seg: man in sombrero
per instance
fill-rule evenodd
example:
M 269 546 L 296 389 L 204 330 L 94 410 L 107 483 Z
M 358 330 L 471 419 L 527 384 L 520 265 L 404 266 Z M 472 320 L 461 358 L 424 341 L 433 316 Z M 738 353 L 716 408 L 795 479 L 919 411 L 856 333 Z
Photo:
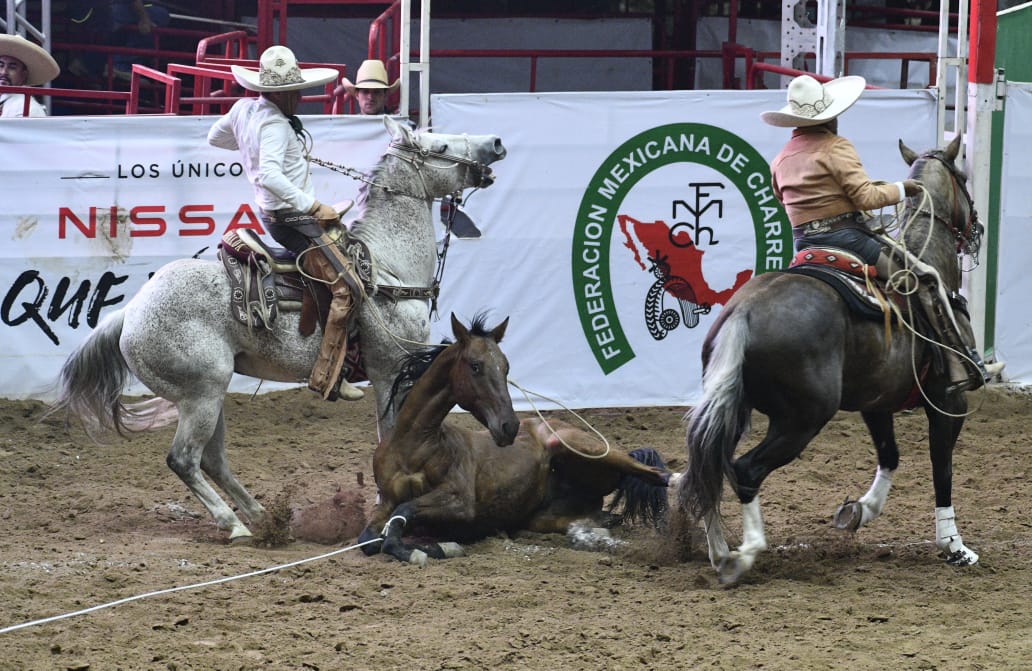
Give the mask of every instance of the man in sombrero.
M 41 47 L 19 35 L 2 34 L 0 38 L 0 86 L 38 86 L 46 83 L 57 77 L 60 72 L 59 66 L 49 53 Z M 28 115 L 25 114 L 26 95 L 18 93 L 1 93 L 0 98 L 0 117 L 40 117 L 48 115 L 46 110 L 33 96 L 28 96 Z
M 399 85 L 399 79 L 389 84 L 386 68 L 382 60 L 375 59 L 364 60 L 358 69 L 354 84 L 345 77 L 341 83 L 347 93 L 354 98 L 357 102 L 360 113 L 364 115 L 381 115 L 386 113 L 386 103 L 388 94 L 396 89 Z
M 787 92 L 787 104 L 779 110 L 762 112 L 761 119 L 772 126 L 794 128 L 791 137 L 771 163 L 772 185 L 776 197 L 782 202 L 793 228 L 796 249 L 829 246 L 850 251 L 875 269 L 878 277 L 889 278 L 901 266 L 866 225 L 864 211 L 881 209 L 920 193 L 921 185 L 912 179 L 891 183 L 873 181 L 867 174 L 852 143 L 838 134 L 837 118 L 858 100 L 867 85 L 861 76 L 844 76 L 822 84 L 809 75 L 800 75 L 790 82 Z M 988 372 L 975 348 L 970 328 L 961 328 L 957 317 L 944 293 L 938 271 L 910 254 L 907 265 L 920 277 L 918 295 L 922 308 L 939 337 L 949 345 L 945 350 L 952 390 L 970 390 L 982 387 L 1002 366 L 995 364 L 993 373 Z M 938 319 L 935 303 L 939 304 L 945 319 Z M 951 348 L 962 348 L 967 356 L 962 357 Z
M 297 254 L 305 272 L 330 286 L 332 299 L 318 357 L 309 378 L 309 387 L 327 400 L 363 398 L 363 392 L 341 378 L 347 347 L 347 322 L 358 287 L 354 282 L 350 264 L 335 244 L 329 243 L 323 234 L 325 225 L 339 219 L 336 210 L 316 199 L 309 171 L 308 150 L 311 139 L 295 115 L 303 90 L 335 81 L 338 72 L 330 68 L 299 68 L 295 55 L 288 47 L 273 45 L 262 53 L 257 71 L 232 65 L 233 78 L 245 89 L 258 92 L 261 96 L 242 98 L 210 128 L 208 140 L 212 146 L 240 151 L 245 172 L 253 188 L 262 220 L 275 240 Z

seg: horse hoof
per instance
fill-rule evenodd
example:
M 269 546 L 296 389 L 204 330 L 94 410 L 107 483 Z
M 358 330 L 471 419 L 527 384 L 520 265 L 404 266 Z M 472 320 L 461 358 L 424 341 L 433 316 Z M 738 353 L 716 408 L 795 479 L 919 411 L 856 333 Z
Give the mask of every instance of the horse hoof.
M 421 550 L 413 550 L 409 556 L 408 563 L 416 565 L 422 568 L 426 567 L 428 558 L 427 554 Z
M 720 564 L 717 571 L 718 575 L 718 582 L 722 585 L 731 585 L 736 583 L 742 574 L 741 566 L 738 560 L 732 557 L 728 557 L 721 560 Z
M 838 529 L 851 532 L 856 532 L 860 527 L 862 523 L 863 511 L 862 504 L 857 501 L 847 501 L 839 507 L 834 516 L 833 521 L 833 525 Z
M 444 557 L 449 558 L 462 557 L 466 555 L 463 547 L 457 543 L 453 542 L 440 542 L 438 545 Z
M 244 535 L 239 535 L 235 537 L 230 537 L 229 542 L 230 546 L 242 547 L 247 547 L 254 546 L 255 543 L 253 535 L 249 534 Z
M 944 554 L 945 560 L 948 565 L 959 567 L 971 566 L 978 562 L 979 556 L 965 546 L 961 546 L 958 550 Z

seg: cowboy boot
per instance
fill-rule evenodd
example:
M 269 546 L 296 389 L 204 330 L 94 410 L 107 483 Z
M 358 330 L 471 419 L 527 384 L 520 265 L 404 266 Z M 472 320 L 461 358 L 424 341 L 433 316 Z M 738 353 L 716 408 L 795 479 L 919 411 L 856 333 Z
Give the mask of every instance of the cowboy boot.
M 962 338 L 961 333 L 970 333 L 971 329 L 966 317 L 962 313 L 958 313 L 958 326 L 960 330 L 956 335 L 957 340 L 956 349 L 966 354 L 962 356 L 954 352 L 949 353 L 951 360 L 955 360 L 962 366 L 966 373 L 964 380 L 958 384 L 960 377 L 959 371 L 952 370 L 956 363 L 951 363 L 951 385 L 947 387 L 947 391 L 953 391 L 960 390 L 964 391 L 977 389 L 988 383 L 1002 372 L 1005 364 L 996 362 L 986 365 L 983 361 L 978 351 Z
M 965 309 L 954 311 L 951 301 L 943 289 L 938 272 L 933 267 L 911 258 L 912 268 L 919 278 L 918 298 L 942 346 L 949 381 L 946 387 L 947 393 L 976 390 L 992 379 L 993 375 L 986 369 L 978 352 L 972 345 L 974 338 Z M 955 297 L 963 309 L 964 302 L 961 296 Z
M 332 296 L 318 356 L 309 377 L 309 388 L 318 393 L 325 399 L 333 401 L 342 398 L 346 400 L 358 400 L 364 397 L 364 392 L 343 379 L 341 374 L 347 351 L 347 323 L 352 304 L 351 290 L 346 282 L 341 278 L 328 259 L 322 253 L 314 252 L 306 256 L 308 271 L 318 278 L 334 280 L 330 287 Z

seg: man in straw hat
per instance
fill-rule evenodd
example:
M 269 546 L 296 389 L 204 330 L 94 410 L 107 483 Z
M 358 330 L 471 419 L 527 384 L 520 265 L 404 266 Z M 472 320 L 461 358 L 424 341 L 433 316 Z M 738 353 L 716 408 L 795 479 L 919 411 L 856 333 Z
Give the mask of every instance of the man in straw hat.
M 797 251 L 810 247 L 829 246 L 853 252 L 865 263 L 874 266 L 878 276 L 887 279 L 901 268 L 866 224 L 862 211 L 880 209 L 920 193 L 920 184 L 913 180 L 890 183 L 872 181 L 867 175 L 852 143 L 837 134 L 837 118 L 857 101 L 865 87 L 865 80 L 858 76 L 845 76 L 822 84 L 809 75 L 801 75 L 791 80 L 787 93 L 787 105 L 776 111 L 763 112 L 760 117 L 769 125 L 794 128 L 790 139 L 771 163 L 772 184 L 775 195 L 784 205 L 792 226 Z M 942 288 L 938 271 L 908 253 L 907 265 L 920 279 L 918 294 L 922 308 L 939 337 L 950 347 L 946 352 L 952 390 L 977 389 L 991 378 L 974 347 L 970 327 L 962 329 Z M 941 324 L 935 309 L 936 300 L 946 318 Z M 966 358 L 954 352 L 953 348 L 962 348 Z
M 2 34 L 0 38 L 0 86 L 37 86 L 47 83 L 58 76 L 60 69 L 56 62 L 46 50 L 19 35 Z M 0 117 L 25 117 L 25 98 L 24 94 L 4 93 L 0 95 Z M 27 116 L 40 117 L 47 115 L 46 109 L 30 95 Z
M 275 45 L 263 51 L 258 71 L 236 66 L 231 67 L 234 78 L 244 89 L 259 92 L 261 96 L 241 99 L 211 127 L 207 139 L 213 146 L 240 151 L 245 172 L 252 185 L 263 222 L 275 240 L 297 254 L 305 272 L 329 285 L 333 296 L 318 357 L 309 378 L 309 387 L 329 400 L 362 398 L 363 392 L 341 378 L 346 353 L 348 316 L 353 306 L 353 296 L 362 294 L 352 275 L 351 264 L 323 230 L 327 223 L 337 221 L 339 216 L 334 209 L 316 199 L 310 177 L 307 149 L 310 138 L 295 115 L 303 90 L 335 81 L 338 72 L 329 68 L 300 68 L 292 51 L 286 47 Z
M 355 84 L 344 77 L 342 84 L 348 94 L 356 99 L 360 113 L 364 115 L 383 115 L 385 111 L 388 92 L 395 90 L 399 84 L 399 79 L 389 84 L 385 65 L 381 60 L 371 59 L 363 62 L 358 69 Z

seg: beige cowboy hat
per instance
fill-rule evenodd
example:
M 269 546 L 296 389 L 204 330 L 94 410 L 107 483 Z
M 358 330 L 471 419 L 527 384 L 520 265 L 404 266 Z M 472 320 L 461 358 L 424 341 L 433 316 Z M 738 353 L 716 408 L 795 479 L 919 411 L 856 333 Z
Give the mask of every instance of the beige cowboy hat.
M 28 71 L 28 77 L 24 85 L 35 86 L 44 84 L 56 78 L 60 73 L 60 68 L 52 56 L 44 49 L 20 35 L 2 34 L 0 38 L 0 55 L 5 55 L 21 61 L 26 67 Z
M 342 85 L 349 94 L 354 95 L 356 89 L 381 89 L 394 90 L 401 83 L 397 79 L 392 83 L 388 84 L 388 77 L 385 65 L 381 60 L 372 59 L 363 61 L 358 69 L 355 84 L 346 78 L 342 79 Z
M 327 68 L 299 68 L 295 55 L 288 47 L 275 45 L 265 49 L 260 58 L 258 71 L 235 65 L 231 66 L 231 71 L 238 83 L 246 89 L 258 92 L 278 92 L 298 90 L 321 85 L 335 80 L 338 74 L 337 69 Z
M 761 114 L 762 120 L 768 124 L 780 127 L 805 127 L 823 124 L 840 115 L 855 103 L 862 93 L 866 85 L 865 79 L 860 76 L 844 76 L 822 84 L 809 75 L 800 75 L 791 81 L 787 90 L 787 105 L 777 111 L 766 111 Z

